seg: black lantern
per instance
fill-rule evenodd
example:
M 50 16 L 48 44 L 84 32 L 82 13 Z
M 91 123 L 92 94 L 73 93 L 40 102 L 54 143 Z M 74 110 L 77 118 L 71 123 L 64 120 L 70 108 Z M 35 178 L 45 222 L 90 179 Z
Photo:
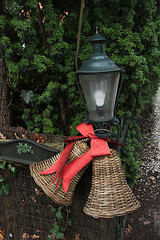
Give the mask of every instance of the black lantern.
M 89 40 L 93 47 L 93 54 L 84 62 L 80 68 L 76 73 L 79 79 L 82 91 L 84 96 L 88 111 L 89 117 L 88 117 L 90 122 L 109 122 L 115 124 L 119 121 L 115 118 L 115 111 L 120 90 L 122 79 L 121 75 L 122 70 L 115 63 L 115 62 L 109 59 L 107 55 L 103 54 L 103 44 L 107 40 L 99 34 L 97 30 L 95 35 Z

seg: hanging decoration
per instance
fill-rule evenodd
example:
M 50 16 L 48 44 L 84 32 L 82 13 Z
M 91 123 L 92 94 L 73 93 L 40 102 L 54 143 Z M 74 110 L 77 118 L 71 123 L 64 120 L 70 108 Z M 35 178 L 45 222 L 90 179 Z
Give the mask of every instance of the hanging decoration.
M 42 175 L 39 174 L 45 169 L 46 169 L 50 168 L 53 164 L 55 164 L 61 155 L 61 154 L 58 153 L 57 155 L 51 158 L 44 161 L 34 163 L 30 165 L 30 169 L 31 175 L 38 186 L 44 191 L 46 195 L 50 197 L 55 203 L 60 204 L 67 206 L 68 206 L 72 203 L 72 199 L 75 187 L 88 166 L 86 166 L 79 172 L 75 175 L 70 184 L 67 192 L 65 193 L 63 189 L 62 183 L 62 179 L 60 179 L 58 186 L 57 186 L 56 182 L 53 182 L 53 178 L 54 179 L 56 174 L 55 172 L 50 174 Z M 70 152 L 66 162 L 64 166 L 78 158 L 82 155 L 86 153 L 89 149 L 87 145 L 87 140 L 89 139 L 84 139 L 76 142 Z
M 140 204 L 132 192 L 126 181 L 122 168 L 121 162 L 116 149 L 109 149 L 107 141 L 118 145 L 120 144 L 109 139 L 96 137 L 92 124 L 87 124 L 83 123 L 76 127 L 77 129 L 83 136 L 75 136 L 68 138 L 65 142 L 68 144 L 62 153 L 50 159 L 37 163 L 31 164 L 30 167 L 31 174 L 35 181 L 53 201 L 59 204 L 63 204 L 67 206 L 71 204 L 75 187 L 91 161 L 93 170 L 92 177 L 92 185 L 90 193 L 84 209 L 85 213 L 95 218 L 103 217 L 104 218 L 111 218 L 115 216 L 120 216 L 133 211 L 139 208 Z
M 99 157 L 94 159 L 92 163 L 92 185 L 89 196 L 84 208 L 84 212 L 89 215 L 95 218 L 111 218 L 111 217 L 124 215 L 133 211 L 139 208 L 140 204 L 135 197 L 127 183 L 122 167 L 120 158 L 116 149 L 111 149 L 111 154 L 106 156 Z

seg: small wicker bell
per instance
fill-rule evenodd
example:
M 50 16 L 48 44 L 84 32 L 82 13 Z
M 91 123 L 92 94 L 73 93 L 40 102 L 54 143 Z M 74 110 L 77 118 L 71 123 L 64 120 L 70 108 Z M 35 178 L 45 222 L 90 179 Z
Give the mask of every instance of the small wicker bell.
M 88 199 L 84 208 L 84 212 L 89 215 L 95 218 L 111 218 L 115 216 L 121 216 L 133 211 L 139 208 L 140 204 L 132 192 L 126 181 L 125 176 L 123 172 L 121 162 L 117 150 L 110 148 L 111 154 L 106 156 L 100 157 L 96 157 L 92 162 L 92 185 L 90 193 Z
M 74 191 L 75 188 L 77 183 L 80 179 L 87 167 L 88 166 L 86 166 L 74 176 L 69 186 L 67 193 L 65 193 L 63 189 L 62 182 L 63 178 L 62 180 L 61 178 L 58 186 L 56 189 L 56 185 L 57 181 L 56 180 L 53 184 L 52 182 L 55 176 L 55 173 L 54 173 L 47 175 L 40 175 L 40 171 L 41 172 L 47 169 L 56 162 L 57 159 L 59 158 L 60 154 L 57 154 L 57 155 L 47 160 L 40 162 L 34 163 L 30 165 L 30 169 L 31 175 L 36 183 L 45 193 L 47 195 L 55 202 L 58 204 L 62 204 L 67 206 L 71 204 Z M 87 145 L 87 139 L 84 140 L 80 140 L 75 143 L 68 157 L 66 164 L 67 164 L 85 153 L 90 149 Z

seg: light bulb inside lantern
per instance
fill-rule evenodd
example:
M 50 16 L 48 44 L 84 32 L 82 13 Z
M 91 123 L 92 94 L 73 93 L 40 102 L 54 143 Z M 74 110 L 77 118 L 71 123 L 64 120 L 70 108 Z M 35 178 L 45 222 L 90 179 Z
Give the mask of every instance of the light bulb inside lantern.
M 103 107 L 104 106 L 105 94 L 105 93 L 101 91 L 103 90 L 97 90 L 96 92 L 95 90 L 94 96 L 97 108 L 98 107 Z

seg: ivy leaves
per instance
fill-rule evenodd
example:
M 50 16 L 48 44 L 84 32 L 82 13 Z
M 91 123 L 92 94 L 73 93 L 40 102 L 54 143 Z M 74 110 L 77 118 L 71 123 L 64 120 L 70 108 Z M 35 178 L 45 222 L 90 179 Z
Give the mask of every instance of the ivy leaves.
M 2 161 L 1 163 L 0 161 L 0 169 L 5 169 L 6 163 L 6 161 Z
M 11 188 L 11 185 L 9 183 L 5 183 L 5 181 L 1 176 L 0 174 L 0 183 L 2 183 L 2 185 L 0 185 L 0 195 L 3 195 L 8 196 L 9 192 Z
M 0 195 L 3 195 L 7 196 L 11 188 L 11 187 L 9 183 L 6 183 L 5 179 L 3 178 L 1 174 L 0 175 Z M 0 170 L 3 169 L 4 170 L 6 165 L 6 161 L 2 161 L 4 162 L 0 162 Z
M 5 161 L 1 161 L 0 164 L 0 195 L 3 195 L 8 196 L 9 192 L 11 188 L 11 186 L 9 182 L 7 182 L 7 180 L 2 175 L 4 169 L 7 168 L 9 169 L 11 175 L 14 176 L 16 172 L 16 170 L 15 166 L 10 165 L 12 164 L 7 164 L 7 162 Z
M 51 237 L 49 234 L 48 239 L 51 240 L 52 239 L 63 239 L 64 235 L 61 231 L 60 233 L 61 230 L 58 224 L 56 222 L 53 224 L 53 228 L 50 230 L 51 234 L 52 234 Z M 55 238 L 52 238 L 52 236 L 53 234 L 53 237 Z
M 56 218 L 56 222 L 54 222 L 53 227 L 50 231 L 51 233 L 51 235 L 48 235 L 48 239 L 50 240 L 55 239 L 64 239 L 64 233 L 67 227 L 68 225 L 68 227 L 72 226 L 72 223 L 73 219 L 71 218 L 70 217 L 71 210 L 66 207 L 66 209 L 65 210 L 63 206 L 59 206 L 58 208 L 52 207 L 50 209 L 54 214 L 55 212 Z M 61 224 L 61 228 L 60 226 Z M 63 224 L 63 228 L 62 226 Z

